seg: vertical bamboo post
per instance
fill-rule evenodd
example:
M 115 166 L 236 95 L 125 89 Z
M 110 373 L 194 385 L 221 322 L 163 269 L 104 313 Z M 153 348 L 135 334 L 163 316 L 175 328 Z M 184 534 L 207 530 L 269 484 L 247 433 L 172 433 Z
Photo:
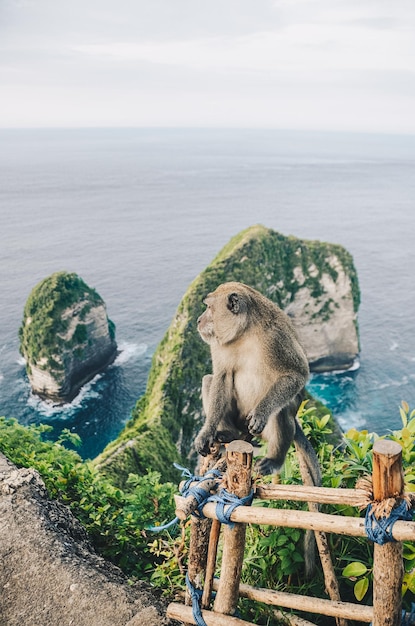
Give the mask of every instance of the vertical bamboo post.
M 188 564 L 188 575 L 191 582 L 196 589 L 203 589 L 203 580 L 205 575 L 208 556 L 209 542 L 209 536 L 212 523 L 211 519 L 192 516 L 190 534 Z M 220 458 L 220 444 L 215 444 L 211 449 L 211 453 L 201 461 L 200 470 L 200 474 L 202 475 L 215 466 Z M 185 599 L 185 605 L 192 606 L 192 600 L 189 592 L 187 589 Z
M 244 554 L 245 543 L 246 525 L 239 523 L 231 527 L 225 526 L 223 535 L 223 549 L 221 573 L 218 589 L 214 604 L 214 611 L 222 614 L 233 615 L 237 607 L 239 595 L 239 586 Z M 228 491 L 240 498 L 245 497 L 250 493 L 252 484 L 251 475 L 253 452 L 253 446 L 246 441 L 236 440 L 229 444 L 227 450 L 227 469 L 226 478 Z
M 213 587 L 213 582 L 216 564 L 217 553 L 220 534 L 221 524 L 217 519 L 212 520 L 210 533 L 206 568 L 205 581 L 202 598 L 201 606 L 205 609 L 209 608 Z
M 314 535 L 322 566 L 326 591 L 332 601 L 341 601 L 340 591 L 333 564 L 331 557 L 327 536 L 325 532 L 315 530 Z M 305 486 L 314 486 L 314 480 L 305 458 L 305 453 L 298 444 L 294 441 L 297 454 L 302 481 Z M 308 507 L 311 512 L 319 512 L 319 506 L 317 503 L 309 502 Z M 336 626 L 347 626 L 347 620 L 340 617 L 336 617 Z M 315 455 L 315 462 L 318 463 L 317 457 Z
M 373 626 L 399 626 L 401 622 L 401 591 L 403 575 L 402 543 L 394 541 L 383 545 L 374 544 L 373 597 Z M 386 440 L 379 440 L 374 443 L 373 450 L 373 496 L 375 501 L 383 501 L 389 498 L 399 498 L 404 489 L 404 482 L 402 466 L 402 449 L 398 443 Z

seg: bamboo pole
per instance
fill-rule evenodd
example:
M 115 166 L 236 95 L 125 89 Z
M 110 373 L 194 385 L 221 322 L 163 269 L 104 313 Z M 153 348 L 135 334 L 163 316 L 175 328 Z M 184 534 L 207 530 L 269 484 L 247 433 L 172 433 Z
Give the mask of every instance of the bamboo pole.
M 391 542 L 383 545 L 374 544 L 373 595 L 374 613 L 373 626 L 399 626 L 401 622 L 401 612 L 402 608 L 401 593 L 403 575 L 402 542 Z M 373 495 L 375 501 L 381 501 L 390 498 L 398 498 L 403 494 L 404 484 L 402 465 L 402 447 L 395 442 L 386 440 L 379 440 L 374 443 L 373 450 Z
M 223 548 L 221 574 L 221 580 L 214 603 L 214 611 L 221 614 L 233 615 L 236 609 L 239 597 L 239 585 L 244 555 L 246 528 L 245 524 L 236 524 L 232 527 L 226 524 L 223 534 Z M 236 440 L 230 443 L 227 448 L 227 457 L 226 488 L 228 492 L 240 498 L 248 496 L 252 487 L 251 473 L 253 452 L 253 447 L 249 442 Z
M 276 618 L 289 626 L 316 626 L 315 624 L 308 621 L 295 615 L 290 614 L 286 614 L 278 610 L 274 610 L 274 615 Z
M 338 617 L 370 623 L 373 619 L 373 607 L 346 602 L 335 601 L 296 594 L 260 588 L 241 583 L 239 587 L 239 594 L 243 597 L 270 605 L 275 606 L 334 617 Z M 219 581 L 215 579 L 212 588 L 217 589 L 219 585 Z
M 202 610 L 202 616 L 207 626 L 256 626 L 252 622 L 248 622 L 232 616 L 222 614 L 212 611 Z M 167 617 L 194 625 L 196 622 L 193 616 L 192 608 L 178 603 L 172 603 L 168 605 L 166 613 Z
M 213 582 L 216 564 L 217 552 L 221 527 L 219 520 L 212 520 L 212 524 L 210 533 L 208 553 L 204 588 L 203 589 L 202 600 L 201 604 L 202 608 L 208 608 L 210 603 L 213 586 Z
M 316 530 L 322 530 L 329 533 L 349 536 L 366 537 L 365 519 L 346 516 L 338 516 L 321 513 L 313 513 L 306 511 L 299 511 L 284 509 L 271 509 L 253 506 L 252 507 L 240 506 L 232 512 L 230 520 L 234 522 L 268 525 Z M 415 541 L 415 522 L 397 521 L 393 528 L 393 537 L 399 541 Z M 216 513 L 216 505 L 208 502 L 203 509 L 203 514 L 211 519 L 218 519 Z
M 322 504 L 337 504 L 354 506 L 359 508 L 367 506 L 368 502 L 368 495 L 366 490 L 362 489 L 345 489 L 307 486 L 301 485 L 265 484 L 256 486 L 255 498 L 274 501 L 283 500 L 287 500 L 303 502 L 314 502 Z
M 209 542 L 208 540 L 212 523 L 211 519 L 192 516 L 191 523 L 188 563 L 188 574 L 190 581 L 196 589 L 202 589 L 203 585 L 207 562 Z M 201 463 L 200 471 L 202 475 L 207 471 L 217 466 L 220 462 L 220 445 L 216 445 L 211 448 L 211 454 L 204 458 Z M 188 607 L 192 605 L 192 600 L 189 591 L 186 589 L 185 603 Z M 186 506 L 186 498 L 182 498 L 184 509 Z
M 332 561 L 326 533 L 320 530 L 314 530 L 315 541 L 317 545 L 324 576 L 326 591 L 332 601 L 341 602 L 340 592 Z M 312 488 L 315 484 L 314 479 L 309 467 L 306 456 L 306 453 L 296 441 L 295 444 L 303 485 L 308 488 Z M 313 557 L 314 555 L 314 543 L 309 543 L 313 538 L 306 535 L 311 531 L 306 531 L 305 540 Z M 308 501 L 308 507 L 310 512 L 319 513 L 319 503 Z M 347 626 L 347 623 L 343 616 L 336 616 L 336 622 L 337 626 Z M 318 467 L 318 460 L 311 445 L 308 454 L 312 454 L 314 461 Z M 309 569 L 314 565 L 306 562 L 306 574 L 307 572 L 307 564 Z M 309 576 L 313 573 L 308 571 Z

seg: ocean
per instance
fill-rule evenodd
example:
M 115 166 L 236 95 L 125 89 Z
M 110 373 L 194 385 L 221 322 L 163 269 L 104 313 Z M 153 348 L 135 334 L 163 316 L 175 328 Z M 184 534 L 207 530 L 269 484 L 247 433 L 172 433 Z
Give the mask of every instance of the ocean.
M 0 129 L 0 415 L 15 418 L 23 424 L 51 423 L 55 437 L 66 427 L 82 436 L 81 456 L 92 459 L 123 428 L 137 399 L 144 393 L 153 354 L 190 282 L 206 267 L 232 236 L 258 222 L 285 235 L 342 244 L 352 255 L 358 272 L 362 300 L 359 312 L 361 349 L 359 365 L 354 371 L 311 376 L 309 390 L 331 408 L 343 430 L 351 427 L 384 433 L 400 427 L 399 404 L 404 399 L 415 409 L 415 136 L 327 133 L 269 130 L 207 129 Z M 76 272 L 105 299 L 109 317 L 114 321 L 120 354 L 115 363 L 86 386 L 71 404 L 57 408 L 32 396 L 19 352 L 18 333 L 25 302 L 32 288 L 42 279 L 59 269 Z

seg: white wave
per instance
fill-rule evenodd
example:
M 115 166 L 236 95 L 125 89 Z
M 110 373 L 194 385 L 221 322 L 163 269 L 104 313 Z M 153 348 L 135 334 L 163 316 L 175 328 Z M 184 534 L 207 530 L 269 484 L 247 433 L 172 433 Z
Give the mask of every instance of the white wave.
M 27 404 L 43 416 L 49 418 L 55 418 L 60 417 L 64 419 L 72 415 L 76 410 L 80 408 L 83 402 L 87 398 L 96 398 L 100 396 L 99 392 L 94 387 L 96 382 L 102 378 L 102 374 L 98 374 L 90 381 L 83 386 L 76 397 L 72 401 L 71 403 L 57 404 L 50 400 L 45 400 L 36 395 L 31 392 L 28 398 Z
M 319 378 L 323 377 L 329 380 L 329 382 L 333 376 L 342 375 L 343 376 L 349 372 L 357 371 L 361 365 L 360 360 L 357 356 L 350 367 L 346 369 L 333 370 L 321 372 L 311 372 L 310 377 L 311 382 L 315 377 L 319 377 Z M 325 386 L 329 387 L 332 382 L 330 382 Z M 350 380 L 354 380 L 351 377 Z
M 21 356 L 16 359 L 17 364 L 24 367 L 26 364 L 26 359 L 25 361 L 24 357 Z
M 4 379 L 4 375 L 0 373 L 0 382 Z
M 390 351 L 395 351 L 399 346 L 399 345 L 396 341 L 392 341 L 391 345 L 390 346 Z
M 408 381 L 408 376 L 404 375 L 401 380 L 394 380 L 387 382 L 383 383 L 379 383 L 372 389 L 377 390 L 381 390 L 393 387 L 398 387 L 405 386 L 408 384 L 409 380 Z
M 365 424 L 365 420 L 361 412 L 350 409 L 341 414 L 336 414 L 335 417 L 344 433 L 353 428 L 360 431 Z
M 356 357 L 353 362 L 351 366 L 349 368 L 341 370 L 334 370 L 329 373 L 337 375 L 340 374 L 345 374 L 348 372 L 357 371 L 360 367 L 360 358 Z
M 126 342 L 122 342 L 119 346 L 120 353 L 116 358 L 114 362 L 115 365 L 121 365 L 137 358 L 143 355 L 147 351 L 148 347 L 146 344 L 138 344 Z

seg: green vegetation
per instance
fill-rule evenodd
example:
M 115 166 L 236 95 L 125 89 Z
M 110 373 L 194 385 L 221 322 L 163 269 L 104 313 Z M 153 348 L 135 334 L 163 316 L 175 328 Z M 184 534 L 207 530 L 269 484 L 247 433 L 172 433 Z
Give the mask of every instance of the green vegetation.
M 88 286 L 77 274 L 62 271 L 53 274 L 40 282 L 31 292 L 24 308 L 23 320 L 19 330 L 20 351 L 26 360 L 30 369 L 30 364 L 53 370 L 58 380 L 62 378 L 64 370 L 64 363 L 59 359 L 53 358 L 61 353 L 63 348 L 69 349 L 87 340 L 87 326 L 82 322 L 92 306 L 104 303 L 96 291 Z M 62 315 L 65 310 L 77 303 L 81 305 L 78 324 L 70 340 L 64 337 L 69 327 L 70 320 Z
M 150 467 L 160 472 L 163 479 L 176 481 L 178 476 L 172 465 L 174 461 L 193 468 L 195 460 L 189 453 L 195 432 L 200 427 L 202 411 L 200 391 L 202 376 L 211 370 L 209 348 L 200 339 L 197 332 L 197 319 L 204 309 L 203 301 L 206 294 L 223 282 L 233 280 L 249 284 L 283 307 L 292 301 L 300 288 L 307 286 L 315 298 L 324 296 L 321 278 L 325 273 L 335 279 L 338 273 L 329 261 L 336 256 L 352 282 L 354 309 L 358 309 L 360 298 L 357 277 L 351 256 L 342 246 L 287 237 L 258 224 L 243 231 L 233 238 L 190 286 L 179 305 L 176 315 L 154 355 L 145 395 L 138 401 L 131 418 L 117 439 L 111 443 L 96 460 L 97 466 L 119 486 L 126 487 L 126 478 L 130 472 L 141 473 Z M 322 304 L 321 321 L 329 319 L 335 306 L 330 298 L 326 305 Z
M 50 495 L 67 504 L 85 527 L 93 544 L 100 553 L 120 566 L 130 576 L 148 580 L 171 596 L 184 588 L 189 529 L 188 521 L 172 531 L 155 534 L 145 530 L 148 525 L 161 524 L 174 518 L 173 493 L 178 491 L 177 486 L 162 483 L 158 472 L 150 471 L 142 476 L 132 475 L 128 478 L 127 491 L 116 487 L 89 462 L 82 462 L 76 452 L 65 448 L 64 443 L 76 444 L 76 437 L 65 431 L 57 443 L 44 440 L 50 428 L 42 426 L 25 428 L 15 421 L 0 418 L 0 450 L 19 466 L 37 468 L 46 484 Z M 247 584 L 325 597 L 323 576 L 319 570 L 311 582 L 303 580 L 302 530 L 249 525 L 242 578 Z M 323 473 L 323 486 L 353 489 L 358 478 L 372 472 L 372 446 L 378 435 L 353 429 L 345 434 L 341 446 L 333 435 L 331 416 L 308 401 L 299 414 L 305 432 L 317 450 Z M 367 539 L 329 535 L 334 564 L 343 600 L 372 603 L 372 545 Z M 401 404 L 402 429 L 391 432 L 389 437 L 402 445 L 406 491 L 415 491 L 415 411 L 411 411 L 406 403 Z M 407 541 L 404 545 L 404 604 L 409 607 L 415 596 L 415 547 Z M 241 616 L 255 623 L 273 625 L 277 623 L 266 607 L 243 600 L 240 604 Z M 281 481 L 288 484 L 301 483 L 296 455 L 292 446 L 281 475 Z M 323 505 L 322 512 L 360 517 L 363 513 L 350 506 Z M 282 506 L 273 502 L 255 501 L 254 506 Z M 286 503 L 282 507 L 298 509 L 299 503 Z M 320 617 L 316 623 L 324 624 L 324 618 Z M 310 617 L 315 624 L 317 616 Z
M 31 467 L 37 470 L 45 482 L 49 495 L 68 505 L 85 528 L 94 547 L 104 556 L 122 568 L 127 574 L 142 578 L 149 577 L 157 560 L 151 552 L 144 528 L 158 521 L 163 522 L 174 517 L 173 494 L 177 488 L 171 484 L 161 484 L 159 473 L 150 471 L 145 476 L 130 475 L 129 480 L 131 491 L 127 493 L 115 487 L 97 472 L 91 464 L 83 461 L 74 450 L 66 449 L 63 444 L 76 445 L 78 437 L 65 429 L 56 442 L 45 440 L 52 428 L 44 425 L 25 427 L 13 420 L 2 417 L 0 421 L 0 450 L 19 467 Z
M 302 530 L 267 526 L 248 525 L 242 581 L 250 585 L 326 598 L 323 574 L 318 567 L 313 581 L 305 582 L 303 575 Z M 332 421 L 329 414 L 324 415 L 308 403 L 299 416 L 305 432 L 317 451 L 323 472 L 323 487 L 354 488 L 358 479 L 372 472 L 372 445 L 379 437 L 374 433 L 352 429 L 344 435 L 342 445 L 333 444 Z M 343 601 L 373 603 L 372 590 L 373 546 L 367 539 L 328 534 L 331 551 Z M 189 535 L 188 529 L 185 525 L 180 536 L 172 537 L 166 533 L 155 537 L 151 551 L 157 556 L 162 555 L 165 559 L 156 566 L 151 578 L 154 583 L 171 593 L 185 587 L 184 577 Z M 400 409 L 403 429 L 391 432 L 389 438 L 398 442 L 402 446 L 406 491 L 415 492 L 415 410 L 411 411 L 405 402 Z M 404 542 L 404 574 L 403 587 L 404 605 L 409 609 L 415 598 L 415 548 L 411 542 Z M 277 625 L 270 608 L 241 599 L 239 609 L 242 617 L 257 624 Z M 295 452 L 291 448 L 282 472 L 280 482 L 287 484 L 302 484 Z M 320 508 L 324 513 L 360 517 L 365 514 L 352 506 L 324 505 Z M 299 504 L 264 501 L 254 501 L 254 506 L 299 509 Z M 323 624 L 327 623 L 322 616 L 316 621 L 316 616 L 311 614 L 307 617 L 314 623 Z M 216 575 L 220 575 L 220 559 Z

